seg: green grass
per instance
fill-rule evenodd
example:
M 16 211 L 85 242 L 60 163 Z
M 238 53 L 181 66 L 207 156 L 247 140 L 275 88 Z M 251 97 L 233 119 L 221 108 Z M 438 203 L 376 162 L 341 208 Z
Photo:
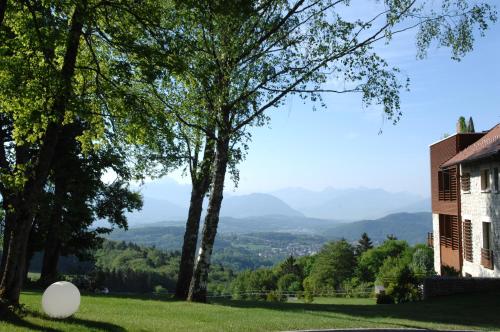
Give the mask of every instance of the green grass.
M 87 295 L 83 296 L 79 312 L 71 319 L 61 321 L 49 319 L 42 314 L 40 306 L 41 293 L 24 292 L 21 299 L 31 313 L 21 319 L 12 319 L 6 322 L 0 320 L 0 331 L 203 331 L 274 331 L 300 329 L 366 327 L 380 327 L 446 329 L 463 329 L 500 330 L 500 293 L 454 296 L 421 302 L 398 305 L 376 305 L 373 299 L 344 299 L 338 298 L 320 299 L 314 304 L 292 303 L 276 303 L 245 301 L 218 300 L 211 304 L 199 304 L 136 296 Z

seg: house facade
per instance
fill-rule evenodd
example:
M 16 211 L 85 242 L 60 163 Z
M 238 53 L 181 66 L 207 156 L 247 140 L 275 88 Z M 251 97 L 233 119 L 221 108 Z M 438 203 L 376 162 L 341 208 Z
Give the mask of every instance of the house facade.
M 432 243 L 434 250 L 435 271 L 439 274 L 449 274 L 452 269 L 464 276 L 481 277 L 500 277 L 500 186 L 499 182 L 500 172 L 500 124 L 489 131 L 480 133 L 460 133 L 446 138 L 430 146 L 433 230 Z

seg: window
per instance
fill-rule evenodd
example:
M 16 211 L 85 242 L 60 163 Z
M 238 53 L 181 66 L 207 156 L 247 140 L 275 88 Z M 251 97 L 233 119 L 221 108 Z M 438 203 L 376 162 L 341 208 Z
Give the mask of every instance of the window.
M 490 269 L 494 269 L 493 258 L 493 252 L 491 249 L 491 223 L 487 222 L 483 222 L 483 248 L 481 248 L 481 265 L 486 268 Z
M 446 201 L 453 201 L 457 199 L 457 178 L 456 167 L 451 169 L 444 170 L 438 172 L 438 180 L 439 200 Z
M 470 173 L 464 173 L 461 177 L 461 185 L 462 191 L 466 192 L 470 192 Z
M 464 256 L 465 260 L 471 262 L 473 261 L 472 246 L 472 230 L 471 221 L 469 220 L 464 220 L 463 223 L 463 236 Z
M 485 169 L 481 171 L 481 189 L 482 191 L 486 191 L 490 190 L 490 173 L 489 169 Z
M 499 190 L 499 170 L 498 168 L 494 168 L 493 173 L 493 181 L 494 189 L 497 193 Z
M 443 215 L 439 214 L 440 238 L 440 245 L 455 250 L 459 250 L 459 229 L 458 220 L 457 216 L 447 215 Z
M 487 222 L 483 222 L 483 248 L 488 250 L 491 249 L 491 223 Z

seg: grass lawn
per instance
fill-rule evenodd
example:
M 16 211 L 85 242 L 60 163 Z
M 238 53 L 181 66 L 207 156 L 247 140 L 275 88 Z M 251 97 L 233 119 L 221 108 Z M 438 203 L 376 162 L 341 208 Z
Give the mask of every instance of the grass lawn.
M 500 330 L 500 293 L 453 296 L 421 302 L 398 305 L 376 305 L 373 299 L 319 299 L 314 304 L 292 303 L 276 303 L 245 301 L 217 300 L 210 304 L 197 304 L 137 296 L 95 295 L 83 295 L 79 312 L 73 318 L 62 321 L 52 320 L 42 315 L 40 305 L 41 293 L 24 292 L 21 300 L 31 312 L 23 318 L 7 321 L 0 321 L 0 331 L 196 331 L 272 331 L 321 328 L 374 327 L 449 329 L 463 329 Z

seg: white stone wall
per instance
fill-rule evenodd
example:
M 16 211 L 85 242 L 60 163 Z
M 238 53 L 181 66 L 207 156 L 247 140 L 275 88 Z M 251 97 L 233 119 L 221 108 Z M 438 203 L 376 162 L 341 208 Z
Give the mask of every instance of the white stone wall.
M 434 213 L 432 215 L 433 233 L 433 237 L 434 259 L 434 267 L 435 271 L 439 276 L 441 273 L 441 269 L 440 250 L 440 246 L 439 225 L 439 214 Z
M 493 177 L 494 168 L 500 169 L 500 161 L 498 162 L 484 162 L 475 164 L 465 165 L 461 167 L 461 176 L 465 173 L 470 173 L 471 178 L 471 188 L 470 192 L 465 192 L 461 191 L 461 216 L 462 220 L 471 220 L 473 244 L 473 261 L 469 262 L 463 259 L 463 275 L 467 273 L 475 277 L 500 277 L 500 192 L 495 191 Z M 483 246 L 483 222 L 491 222 L 492 246 L 494 258 L 494 270 L 487 269 L 481 266 L 481 249 Z M 490 191 L 481 191 L 481 169 L 490 169 Z

